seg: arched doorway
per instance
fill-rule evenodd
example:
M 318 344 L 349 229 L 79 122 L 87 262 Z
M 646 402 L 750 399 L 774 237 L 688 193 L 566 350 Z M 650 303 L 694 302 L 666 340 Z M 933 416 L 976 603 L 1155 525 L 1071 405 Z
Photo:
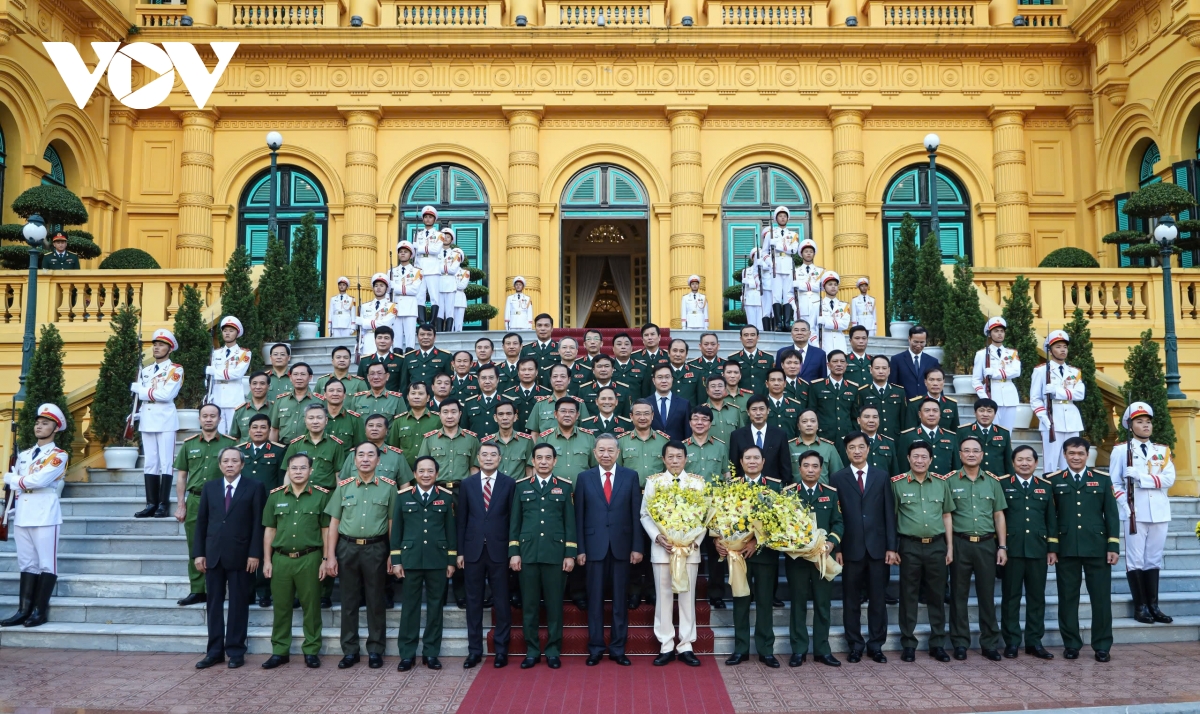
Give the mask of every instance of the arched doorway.
M 771 224 L 773 209 L 778 206 L 786 206 L 790 213 L 788 227 L 797 232 L 800 241 L 811 237 L 811 205 L 808 191 L 799 178 L 785 168 L 770 164 L 758 164 L 742 170 L 729 181 L 723 194 L 721 212 L 725 270 L 720 284 L 724 287 L 729 285 L 734 271 L 745 267 L 748 256 L 761 240 L 762 230 Z M 728 300 L 726 309 L 739 309 L 741 305 L 740 301 Z
M 323 275 L 326 264 L 326 247 L 328 227 L 327 195 L 321 184 L 313 175 L 298 167 L 281 164 L 277 169 L 278 185 L 276 192 L 276 217 L 278 225 L 278 237 L 284 242 L 290 257 L 292 249 L 292 238 L 303 217 L 310 211 L 314 213 L 319 248 L 318 269 Z M 238 217 L 238 244 L 247 248 L 253 265 L 263 264 L 267 248 L 271 177 L 269 169 L 264 169 L 249 181 L 240 198 Z
M 648 200 L 645 188 L 637 177 L 620 167 L 604 164 L 582 169 L 568 181 L 562 195 L 560 228 L 562 264 L 561 321 L 564 327 L 602 326 L 607 327 L 634 327 L 648 321 L 649 305 L 648 274 Z
M 890 269 L 903 215 L 908 212 L 919 224 L 917 241 L 919 246 L 931 232 L 932 205 L 930 199 L 928 165 L 918 164 L 901 170 L 892 178 L 884 192 L 883 227 L 885 250 L 884 274 L 888 277 L 888 292 L 890 296 Z M 959 255 L 973 257 L 970 206 L 970 198 L 963 183 L 951 171 L 939 166 L 937 170 L 937 190 L 939 229 L 939 240 L 943 263 L 954 263 Z
M 1155 175 L 1154 167 L 1162 158 L 1156 142 L 1150 141 L 1141 151 L 1130 159 L 1131 163 L 1137 161 L 1137 185 L 1127 192 L 1114 196 L 1116 211 L 1116 231 L 1132 230 L 1147 232 L 1153 229 L 1141 218 L 1127 216 L 1123 211 L 1125 203 L 1134 191 L 1162 181 L 1161 177 Z M 1118 259 L 1120 267 L 1146 267 L 1151 265 L 1151 259 L 1143 257 L 1129 257 L 1123 253 L 1129 244 L 1122 243 L 1118 245 Z M 1190 260 L 1183 267 L 1191 267 Z M 1132 175 L 1126 179 L 1132 183 Z
M 420 213 L 423 206 L 432 205 L 438 210 L 438 227 L 450 227 L 454 230 L 457 244 L 465 253 L 471 266 L 486 271 L 488 256 L 489 199 L 481 181 L 476 174 L 461 166 L 445 163 L 422 168 L 408 181 L 401 193 L 400 210 L 400 237 L 410 240 L 416 230 L 423 226 Z M 465 323 L 463 329 L 484 329 L 485 325 L 478 321 Z M 468 303 L 479 303 L 480 299 L 472 299 Z M 503 309 L 502 297 L 498 306 Z
M 1172 165 L 1172 174 L 1175 183 L 1190 192 L 1194 198 L 1200 197 L 1200 153 L 1200 133 L 1187 149 L 1191 157 Z M 1200 264 L 1200 250 L 1188 250 L 1180 253 L 1180 261 L 1181 267 L 1194 267 Z M 1179 220 L 1193 220 L 1198 213 L 1195 209 L 1180 211 Z M 1179 239 L 1191 239 L 1192 232 L 1181 232 Z M 1199 107 L 1193 111 L 1200 111 Z

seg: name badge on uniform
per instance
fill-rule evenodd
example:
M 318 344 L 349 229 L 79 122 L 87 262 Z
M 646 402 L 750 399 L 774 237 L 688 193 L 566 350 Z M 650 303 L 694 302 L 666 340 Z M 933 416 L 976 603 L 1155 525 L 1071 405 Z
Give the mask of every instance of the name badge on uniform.
M 445 501 L 443 500 L 436 500 L 438 501 L 434 501 L 431 505 L 436 506 L 440 506 L 445 505 Z
M 277 508 L 285 508 L 289 505 L 288 504 L 284 502 L 281 502 L 277 503 Z
M 823 496 L 818 498 L 818 503 L 829 502 L 830 498 L 826 496 Z
M 1099 482 L 1094 482 L 1088 481 L 1090 482 L 1086 482 L 1086 485 L 1090 487 L 1095 487 L 1099 486 Z
M 563 494 L 563 492 L 561 488 L 556 488 L 552 489 L 551 494 L 555 494 L 559 495 Z
M 997 436 L 993 436 L 993 441 L 1003 441 L 1004 437 L 999 435 L 995 435 Z
M 1045 494 L 1045 490 L 1043 489 L 1035 489 L 1034 492 L 1036 494 Z

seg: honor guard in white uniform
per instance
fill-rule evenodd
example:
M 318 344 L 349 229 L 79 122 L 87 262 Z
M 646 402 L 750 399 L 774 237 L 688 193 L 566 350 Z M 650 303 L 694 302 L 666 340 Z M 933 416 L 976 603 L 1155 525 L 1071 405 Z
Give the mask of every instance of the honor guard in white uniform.
M 230 433 L 233 423 L 236 409 L 245 402 L 246 389 L 242 382 L 250 366 L 251 354 L 249 350 L 239 347 L 235 341 L 244 334 L 242 323 L 236 316 L 225 316 L 220 323 L 221 332 L 224 345 L 213 351 L 210 364 L 205 370 L 210 382 L 207 400 L 220 408 L 221 414 L 218 430 L 225 434 Z
M 681 316 L 683 329 L 698 330 L 709 330 L 709 308 L 706 296 L 699 292 L 701 282 L 699 275 L 691 275 L 688 280 L 690 291 L 683 296 L 681 303 Z
M 1125 541 L 1125 563 L 1129 585 L 1134 601 L 1134 620 L 1145 623 L 1169 623 L 1174 620 L 1158 608 L 1159 573 L 1164 566 L 1163 551 L 1171 519 L 1171 508 L 1168 492 L 1175 482 L 1176 473 L 1168 446 L 1151 442 L 1153 410 L 1146 402 L 1134 402 L 1127 407 L 1122 418 L 1122 425 L 1131 435 L 1130 441 L 1116 444 L 1111 451 L 1109 473 L 1120 513 Z
M 868 294 L 870 282 L 868 278 L 864 276 L 855 281 L 860 294 L 850 301 L 851 326 L 862 326 L 867 329 L 869 338 L 875 336 L 877 328 L 876 303 L 874 298 Z
M 343 276 L 337 279 L 338 294 L 331 297 L 328 312 L 328 337 L 346 337 L 354 334 L 354 318 L 357 313 L 356 299 L 347 293 L 350 284 L 349 279 Z
M 791 211 L 785 206 L 779 206 L 773 210 L 773 225 L 763 230 L 762 235 L 763 252 L 771 268 L 771 278 L 770 285 L 764 284 L 764 300 L 769 288 L 771 298 L 770 329 L 779 330 L 784 329 L 784 308 L 793 292 L 794 262 L 791 256 L 799 254 L 800 246 L 798 233 L 786 227 Z
M 764 329 L 763 312 L 764 291 L 762 287 L 765 283 L 766 267 L 759 248 L 754 248 L 747 257 L 748 262 L 742 273 L 743 296 L 741 300 L 746 316 L 746 324 L 755 326 L 760 331 Z
M 366 302 L 360 307 L 360 315 L 356 322 L 360 328 L 359 353 L 362 358 L 377 353 L 374 337 L 374 331 L 376 327 L 386 325 L 394 331 L 395 327 L 394 323 L 397 316 L 397 306 L 386 297 L 391 286 L 388 276 L 383 273 L 377 273 L 372 276 L 372 289 L 374 293 L 374 299 Z
M 529 330 L 533 327 L 532 323 L 534 314 L 531 300 L 524 292 L 526 279 L 522 276 L 516 276 L 513 280 L 514 292 L 507 297 L 504 317 L 506 329 L 510 331 L 515 330 Z
M 1055 330 L 1050 333 L 1045 342 L 1045 349 L 1049 357 L 1048 362 L 1034 368 L 1031 378 L 1030 404 L 1039 420 L 1043 446 L 1043 467 L 1045 474 L 1065 469 L 1067 465 L 1062 452 L 1062 445 L 1067 439 L 1079 435 L 1083 428 L 1080 412 L 1075 404 L 1085 399 L 1085 387 L 1078 369 L 1066 364 L 1069 338 L 1063 330 Z M 1054 442 L 1050 440 L 1051 429 L 1055 436 Z
M 443 332 L 461 331 L 461 324 L 456 324 L 454 310 L 456 303 L 457 281 L 457 274 L 465 257 L 463 251 L 457 247 L 449 247 L 455 244 L 455 234 L 451 228 L 447 227 L 442 229 L 444 247 L 443 254 L 443 263 L 440 281 L 440 296 L 439 303 L 441 307 L 442 323 L 438 331 Z
M 137 417 L 144 455 L 144 479 L 147 495 L 147 507 L 133 515 L 138 518 L 167 516 L 173 477 L 173 467 L 176 433 L 179 427 L 174 399 L 181 389 L 184 372 L 183 366 L 169 361 L 170 354 L 179 347 L 173 332 L 160 328 L 152 334 L 153 363 L 141 369 L 138 382 L 130 384 L 130 391 L 137 395 L 141 405 Z
M 973 387 L 979 398 L 990 398 L 998 405 L 995 422 L 1011 432 L 1014 427 L 1015 416 L 1020 397 L 1013 380 L 1021 375 L 1021 363 L 1017 351 L 1003 346 L 1006 333 L 1006 321 L 1001 317 L 991 317 L 986 324 L 983 332 L 988 339 L 987 346 L 975 354 L 972 375 Z
M 463 331 L 463 326 L 467 299 L 465 293 L 465 289 L 470 283 L 471 277 L 469 269 L 460 267 L 456 276 L 456 287 L 455 302 L 453 322 L 453 330 L 459 332 Z
M 422 219 L 424 227 L 416 230 L 411 240 L 414 248 L 416 265 L 423 275 L 425 292 L 418 296 L 418 322 L 432 322 L 437 315 L 427 314 L 422 309 L 427 302 L 435 306 L 438 305 L 440 284 L 438 276 L 442 274 L 443 252 L 442 233 L 435 225 L 439 214 L 434 206 L 425 206 L 422 210 Z
M 406 239 L 397 244 L 398 265 L 392 269 L 390 295 L 391 299 L 396 305 L 396 318 L 393 326 L 398 344 L 394 345 L 394 351 L 402 355 L 408 351 L 417 348 L 416 337 L 416 328 L 419 300 L 423 299 L 425 287 L 423 273 L 413 262 L 413 245 Z
M 850 350 L 847 334 L 851 321 L 848 303 L 840 300 L 837 295 L 841 277 L 835 271 L 825 271 L 820 280 L 821 294 L 817 311 L 815 332 L 819 335 L 820 348 L 827 353 L 834 350 L 839 350 L 848 354 Z
M 18 612 L 0 624 L 4 628 L 22 624 L 28 627 L 38 626 L 48 621 L 49 601 L 57 579 L 57 554 L 59 530 L 63 521 L 59 499 L 64 485 L 69 455 L 54 443 L 54 435 L 66 429 L 66 418 L 55 404 L 45 403 L 38 408 L 34 431 L 37 441 L 34 446 L 19 453 L 14 470 L 5 474 L 4 483 L 16 497 L 11 509 L 4 513 L 4 518 L 13 528 L 18 566 L 20 573 Z
M 803 261 L 801 265 L 794 267 L 793 305 L 797 298 L 799 303 L 796 319 L 805 319 L 811 327 L 810 342 L 818 341 L 816 323 L 821 295 L 820 277 L 826 272 L 814 262 L 817 249 L 816 243 L 809 238 L 800 243 L 800 254 Z

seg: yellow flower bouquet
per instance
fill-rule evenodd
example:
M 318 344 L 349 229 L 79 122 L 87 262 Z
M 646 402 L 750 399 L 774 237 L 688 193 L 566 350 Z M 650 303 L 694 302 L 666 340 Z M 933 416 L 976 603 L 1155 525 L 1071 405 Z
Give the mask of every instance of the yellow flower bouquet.
M 727 558 L 731 591 L 734 597 L 744 597 L 750 595 L 745 560 L 741 552 L 754 538 L 761 541 L 762 527 L 761 516 L 769 506 L 775 494 L 765 487 L 744 482 L 731 482 L 709 485 L 705 490 L 712 509 L 712 515 L 708 522 L 709 532 L 728 553 Z
M 827 532 L 817 527 L 816 518 L 808 504 L 792 489 L 777 496 L 772 502 L 768 511 L 763 516 L 763 528 L 766 533 L 764 546 L 787 554 L 792 558 L 803 558 L 815 564 L 821 577 L 831 581 L 842 570 L 841 566 L 826 552 Z
M 660 484 L 655 482 L 653 492 L 647 504 L 648 513 L 672 547 L 670 563 L 673 593 L 689 592 L 690 584 L 687 567 L 687 558 L 705 531 L 710 512 L 710 507 L 705 491 L 684 486 L 677 482 L 665 480 Z

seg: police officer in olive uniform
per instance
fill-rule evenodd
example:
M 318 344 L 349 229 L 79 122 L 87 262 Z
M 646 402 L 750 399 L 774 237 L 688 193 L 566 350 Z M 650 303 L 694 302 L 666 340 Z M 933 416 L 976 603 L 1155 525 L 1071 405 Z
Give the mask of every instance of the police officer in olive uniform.
M 741 371 L 741 377 L 740 386 L 749 389 L 752 393 L 765 394 L 767 373 L 774 365 L 774 360 L 773 356 L 757 348 L 758 337 L 759 333 L 757 328 L 752 325 L 742 326 L 740 333 L 740 338 L 744 348 L 726 358 L 726 363 L 734 363 L 738 365 Z
M 272 440 L 284 444 L 288 444 L 297 437 L 302 436 L 306 433 L 305 418 L 306 407 L 310 404 L 316 404 L 324 407 L 323 402 L 307 387 L 312 374 L 311 368 L 305 363 L 299 362 L 291 366 L 290 375 L 292 390 L 284 393 L 274 399 L 271 412 Z
M 516 405 L 509 401 L 496 403 L 494 414 L 497 425 L 497 429 L 480 440 L 480 444 L 493 443 L 500 451 L 500 459 L 499 471 L 517 479 L 529 474 L 532 467 L 532 449 L 534 442 L 531 436 L 515 429 L 516 413 Z
M 187 439 L 181 444 L 173 464 L 176 476 L 177 504 L 175 519 L 184 523 L 189 554 L 192 549 L 202 489 L 208 481 L 222 477 L 219 467 L 220 453 L 227 448 L 237 448 L 236 440 L 217 431 L 220 415 L 220 408 L 212 404 L 205 404 L 200 409 L 201 433 Z M 177 602 L 182 606 L 206 602 L 205 576 L 195 568 L 193 559 L 188 558 L 188 569 L 190 594 Z M 183 484 L 183 493 L 179 494 L 179 484 Z M 168 496 L 164 493 L 161 498 L 165 502 Z
M 451 354 L 435 347 L 436 333 L 430 324 L 422 324 L 417 326 L 417 337 L 418 347 L 404 355 L 400 393 L 406 392 L 408 386 L 415 382 L 425 382 L 431 384 L 435 374 L 451 374 Z
M 671 440 L 665 433 L 652 430 L 651 425 L 653 420 L 654 406 L 650 400 L 643 400 L 633 404 L 632 415 L 634 430 L 619 437 L 618 441 L 620 448 L 618 454 L 617 464 L 632 469 L 638 473 L 640 484 L 644 489 L 645 480 L 650 476 L 661 472 L 663 468 L 661 456 L 663 447 Z
M 56 231 L 51 240 L 53 251 L 42 256 L 42 269 L 49 270 L 80 270 L 79 257 L 67 251 L 68 241 L 67 236 L 61 231 Z
M 321 555 L 331 517 L 325 512 L 330 495 L 328 490 L 310 483 L 311 463 L 308 456 L 299 454 L 287 465 L 287 482 L 270 491 L 262 517 L 264 529 L 264 576 L 270 579 L 272 596 L 275 602 L 272 632 L 272 656 L 262 664 L 262 669 L 272 669 L 288 662 L 292 640 L 293 601 L 298 599 L 303 613 L 303 642 L 301 648 L 307 666 L 314 669 L 320 667 L 319 652 L 321 647 L 322 619 L 320 604 L 320 582 L 326 578 L 325 563 Z
M 456 489 L 458 483 L 476 470 L 476 458 L 478 453 L 479 441 L 476 434 L 461 427 L 459 423 L 462 415 L 462 406 L 458 400 L 452 398 L 446 400 L 442 405 L 439 414 L 442 424 L 440 428 L 425 434 L 418 453 L 418 458 L 422 456 L 432 456 L 438 463 L 438 483 L 448 488 Z
M 733 615 L 735 634 L 734 652 L 726 661 L 726 665 L 736 665 L 749 659 L 750 633 L 749 614 L 751 599 L 756 603 L 756 618 L 754 630 L 754 644 L 760 660 L 769 667 L 777 669 L 780 665 L 773 653 L 775 636 L 772 625 L 774 593 L 778 578 L 779 552 L 753 543 L 742 554 L 746 558 L 747 574 L 751 594 L 743 597 L 733 597 Z M 750 445 L 742 455 L 743 480 L 748 483 L 761 485 L 779 494 L 782 489 L 781 480 L 762 476 L 763 461 L 761 449 Z M 722 546 L 716 545 L 718 552 L 724 555 Z
M 274 343 L 270 349 L 269 354 L 271 365 L 267 371 L 269 379 L 268 395 L 271 401 L 291 390 L 290 369 L 289 363 L 291 355 L 291 347 L 285 342 Z
M 572 480 L 554 474 L 557 461 L 554 448 L 546 443 L 538 443 L 533 450 L 534 475 L 517 479 L 516 492 L 510 518 L 509 567 L 519 574 L 523 611 L 523 632 L 527 654 L 520 667 L 527 670 L 540 662 L 539 639 L 539 599 L 545 602 L 548 638 L 544 652 L 550 668 L 559 669 L 563 630 L 563 595 L 566 577 L 574 568 L 577 545 L 572 539 L 576 532 Z
M 308 430 L 304 435 L 296 438 L 289 444 L 284 456 L 285 464 L 292 455 L 305 452 L 313 461 L 311 479 L 314 485 L 318 485 L 328 489 L 335 487 L 338 480 L 337 475 L 344 461 L 347 446 L 338 438 L 326 433 L 327 414 L 324 405 L 317 403 L 306 406 L 305 414 Z
M 349 449 L 365 440 L 364 423 L 363 414 L 346 407 L 344 383 L 339 380 L 335 380 L 327 384 L 325 394 L 318 393 L 318 398 L 325 402 L 327 415 L 326 433 L 337 438 Z
M 845 379 L 846 361 L 845 354 L 839 350 L 834 350 L 826 357 L 830 377 L 810 383 L 808 407 L 817 411 L 819 426 L 819 436 L 830 440 L 837 446 L 842 444 L 843 436 L 858 429 L 855 420 L 855 410 L 858 397 L 858 384 Z M 844 446 L 839 446 L 839 454 L 845 459 Z
M 347 406 L 359 414 L 365 416 L 372 414 L 382 414 L 390 418 L 407 410 L 408 406 L 400 392 L 386 389 L 386 377 L 381 366 L 372 365 L 367 374 L 369 389 L 355 393 L 348 400 Z
M 272 407 L 272 402 L 268 395 L 270 377 L 268 372 L 260 371 L 251 375 L 249 379 L 250 391 L 250 400 L 242 404 L 235 409 L 229 435 L 237 440 L 246 440 L 250 438 L 249 427 L 250 419 L 259 413 L 268 417 L 268 437 L 270 425 L 269 419 Z
M 1057 520 L 1051 481 L 1035 476 L 1038 456 L 1033 447 L 1022 445 L 1013 450 L 1014 475 L 1002 482 L 1007 506 L 1005 517 L 1008 534 L 1008 558 L 1002 577 L 1001 623 L 1005 642 L 1004 658 L 1016 658 L 1022 638 L 1020 615 L 1022 592 L 1024 588 L 1026 607 L 1024 638 L 1026 653 L 1042 659 L 1051 659 L 1055 656 L 1041 645 L 1045 630 L 1046 586 L 1048 567 L 1057 561 L 1058 538 Z
M 423 644 L 422 663 L 430 669 L 439 670 L 442 666 L 439 660 L 447 580 L 454 576 L 457 557 L 457 536 L 453 495 L 450 489 L 435 484 L 438 477 L 438 462 L 431 456 L 419 456 L 416 463 L 415 483 L 401 489 L 396 499 L 391 536 L 392 574 L 404 580 L 402 591 L 402 615 L 398 638 L 399 662 L 397 671 L 409 671 L 414 663 L 419 635 Z M 423 597 L 426 604 L 426 622 L 423 636 L 420 630 L 421 605 Z
M 560 398 L 566 397 L 575 401 L 578 406 L 578 417 L 582 419 L 591 416 L 582 398 L 572 394 L 570 387 L 569 373 L 564 365 L 554 365 L 549 369 L 551 386 L 550 394 L 540 398 L 533 406 L 530 416 L 524 425 L 529 433 L 536 434 L 546 429 L 551 428 L 556 420 L 555 413 L 556 405 Z
M 272 491 L 280 486 L 285 464 L 283 457 L 286 450 L 283 445 L 266 440 L 269 430 L 269 417 L 264 414 L 257 414 L 250 418 L 249 441 L 238 444 L 237 449 L 243 453 L 242 475 L 261 482 L 268 491 Z M 271 591 L 265 568 L 261 568 L 256 572 L 255 587 L 259 607 L 268 607 L 271 603 Z
M 1079 607 L 1081 586 L 1085 578 L 1092 611 L 1091 643 L 1096 661 L 1106 662 L 1110 659 L 1109 650 L 1113 642 L 1111 604 L 1111 569 L 1118 561 L 1120 546 L 1119 510 L 1108 474 L 1086 467 L 1089 444 L 1082 436 L 1065 439 L 1062 450 L 1069 468 L 1050 475 L 1057 518 L 1058 556 L 1056 568 L 1059 602 L 1059 619 L 1065 659 L 1076 659 L 1083 644 L 1079 627 Z
M 704 478 L 707 483 L 715 483 L 723 481 L 728 478 L 729 466 L 729 452 L 727 444 L 713 436 L 711 432 L 713 411 L 710 407 L 703 405 L 692 408 L 690 417 L 691 436 L 683 442 L 686 448 L 688 472 Z
M 387 374 L 386 387 L 389 391 L 400 391 L 402 382 L 405 361 L 403 356 L 390 349 L 394 339 L 394 332 L 391 326 L 381 325 L 374 329 L 374 336 L 376 340 L 376 352 L 360 360 L 357 369 L 357 377 L 367 379 L 371 365 L 382 364 Z M 388 338 L 383 341 L 387 348 L 385 353 L 379 352 L 380 338 Z
M 331 355 L 334 371 L 319 377 L 316 384 L 315 391 L 322 394 L 330 380 L 337 379 L 343 382 L 346 388 L 346 394 L 350 395 L 368 388 L 364 377 L 351 373 L 350 369 L 352 358 L 352 350 L 343 344 L 333 348 Z
M 386 444 L 387 425 L 385 416 L 376 414 L 367 418 L 365 441 L 372 443 L 380 450 L 380 460 L 375 472 L 379 475 L 386 477 L 396 482 L 398 486 L 404 486 L 414 478 L 405 453 L 400 448 Z M 338 475 L 338 481 L 355 476 L 354 452 L 348 446 L 347 454 L 340 468 Z
M 813 602 L 813 630 L 812 637 L 814 660 L 828 666 L 840 666 L 840 661 L 833 657 L 828 639 L 831 617 L 832 581 L 823 577 L 816 564 L 806 559 L 789 557 L 784 559 L 786 577 L 790 592 L 789 632 L 792 654 L 789 661 L 789 667 L 803 666 L 809 649 L 809 638 L 807 626 L 808 600 Z M 826 551 L 829 556 L 840 541 L 843 531 L 843 521 L 836 489 L 819 481 L 824 465 L 822 455 L 814 451 L 805 451 L 798 459 L 801 482 L 790 484 L 784 488 L 784 494 L 792 490 L 808 506 L 815 518 L 817 527 L 826 531 Z
M 578 403 L 574 397 L 562 397 L 556 402 L 554 413 L 557 425 L 540 433 L 536 440 L 542 443 L 547 443 L 554 447 L 557 455 L 555 470 L 573 481 L 582 472 L 596 465 L 594 453 L 595 439 L 591 433 L 578 427 Z
M 745 410 L 737 405 L 728 394 L 727 387 L 723 375 L 709 377 L 706 383 L 706 400 L 701 402 L 712 411 L 712 422 L 711 431 L 713 436 L 727 444 L 731 433 L 747 423 L 747 416 Z
M 904 428 L 907 417 L 907 400 L 903 388 L 888 382 L 890 371 L 890 361 L 886 356 L 878 355 L 871 359 L 871 378 L 859 387 L 856 403 L 859 410 L 868 405 L 876 406 L 879 414 L 879 432 L 895 440 Z
M 828 483 L 830 474 L 840 470 L 844 467 L 844 462 L 835 444 L 828 440 L 817 436 L 818 428 L 816 412 L 811 409 L 802 409 L 799 420 L 799 436 L 788 441 L 789 459 L 797 463 L 800 456 L 809 451 L 816 451 L 822 458 L 820 478 L 820 483 Z
M 920 426 L 907 429 L 903 431 L 897 441 L 897 454 L 907 454 L 909 445 L 917 441 L 924 441 L 933 447 L 933 460 L 929 469 L 936 474 L 946 474 L 961 467 L 958 452 L 958 437 L 956 433 L 937 425 L 940 414 L 940 404 L 935 400 L 929 399 L 921 404 L 920 415 L 923 421 Z
M 442 427 L 440 417 L 428 409 L 429 394 L 428 385 L 417 382 L 409 385 L 407 395 L 409 410 L 396 415 L 390 424 L 386 439 L 388 445 L 400 448 L 404 452 L 410 471 L 414 464 L 425 434 Z
M 996 403 L 989 398 L 979 398 L 974 405 L 976 419 L 974 423 L 960 427 L 957 432 L 960 440 L 969 435 L 978 438 L 982 444 L 984 456 L 981 468 L 997 475 L 1006 476 L 1014 474 L 1012 458 L 1010 434 L 1008 430 L 993 422 L 997 411 Z

